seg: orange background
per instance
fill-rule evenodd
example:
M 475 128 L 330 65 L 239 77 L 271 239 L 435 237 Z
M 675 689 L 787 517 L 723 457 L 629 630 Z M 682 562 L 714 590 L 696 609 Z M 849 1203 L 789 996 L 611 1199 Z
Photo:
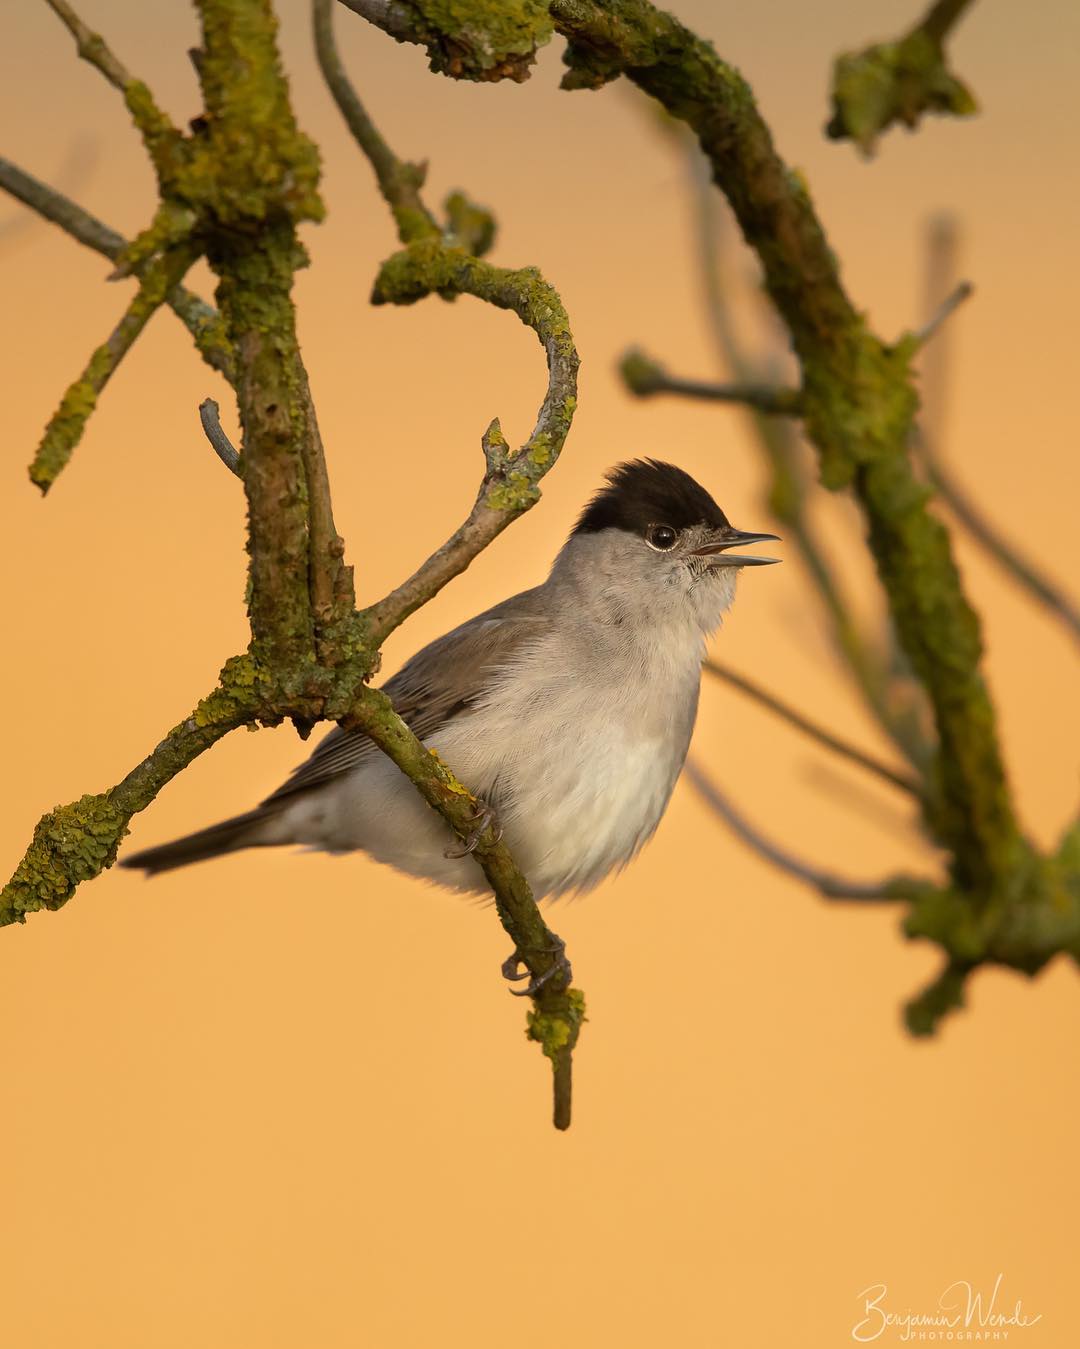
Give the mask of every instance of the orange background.
M 547 1074 L 496 969 L 507 947 L 494 915 L 357 859 L 250 853 L 152 882 L 116 871 L 83 888 L 66 908 L 0 934 L 2 1345 L 170 1349 L 182 1346 L 670 1345 L 825 1348 L 851 1342 L 860 1289 L 884 1281 L 891 1310 L 932 1310 L 943 1287 L 964 1278 L 1043 1318 L 1008 1342 L 1057 1349 L 1077 1343 L 1076 971 L 1060 962 L 1033 981 L 994 970 L 973 979 L 969 1008 L 929 1044 L 905 1037 L 897 1009 L 937 968 L 933 951 L 901 940 L 896 912 L 830 906 L 755 859 L 681 786 L 657 838 L 633 867 L 582 902 L 553 910 L 590 1004 L 577 1062 L 576 1122 L 567 1137 L 550 1130 Z M 131 284 L 105 286 L 106 262 L 0 201 L 3 401 L 3 872 L 13 869 L 43 809 L 116 782 L 212 684 L 222 659 L 245 644 L 242 494 L 202 441 L 195 405 L 225 391 L 170 314 L 158 315 L 108 390 L 66 475 L 42 503 L 23 469 L 66 384 L 118 318 Z M 956 319 L 948 453 L 979 501 L 1067 582 L 1078 574 L 1075 368 L 1079 10 L 1072 4 L 977 5 L 954 41 L 955 65 L 981 96 L 980 118 L 889 135 L 873 164 L 821 136 L 831 55 L 904 28 L 911 4 L 768 1 L 733 8 L 681 0 L 680 13 L 750 77 L 784 154 L 806 173 L 853 294 L 887 335 L 918 319 L 922 225 L 934 209 L 961 213 L 977 296 Z M 707 484 L 740 527 L 765 527 L 759 458 L 739 414 L 695 403 L 630 401 L 612 373 L 617 354 L 639 341 L 686 375 L 711 373 L 681 168 L 626 89 L 560 94 L 557 42 L 525 86 L 460 86 L 427 74 L 423 59 L 342 11 L 336 21 L 357 84 L 398 153 L 431 160 L 430 201 L 459 184 L 497 210 L 500 263 L 539 265 L 565 298 L 583 359 L 579 418 L 541 504 L 388 643 L 385 669 L 477 609 L 537 581 L 604 467 L 639 452 L 675 459 Z M 512 317 L 468 300 L 375 311 L 366 302 L 376 265 L 395 246 L 388 214 L 316 75 L 303 3 L 283 0 L 283 44 L 302 123 L 324 147 L 328 222 L 306 230 L 314 264 L 297 283 L 301 331 L 328 448 L 338 518 L 366 601 L 380 596 L 454 527 L 471 503 L 480 469 L 479 435 L 493 414 L 521 441 L 544 388 L 536 341 Z M 722 687 L 706 686 L 695 748 L 753 817 L 802 853 L 856 877 L 932 867 L 901 801 L 814 750 Z M 153 181 L 121 104 L 43 5 L 18 4 L 0 18 L 4 151 L 130 234 L 149 220 Z M 960 538 L 964 577 L 986 620 L 989 674 L 1024 822 L 1048 844 L 1075 808 L 1076 663 L 1068 640 Z M 716 651 L 845 733 L 878 744 L 832 660 L 797 564 L 748 575 Z M 148 845 L 254 803 L 306 752 L 286 730 L 232 736 L 196 763 L 133 825 L 133 844 Z M 84 0 L 82 11 L 181 120 L 196 112 L 189 5 Z M 853 514 L 826 501 L 839 562 L 869 598 Z

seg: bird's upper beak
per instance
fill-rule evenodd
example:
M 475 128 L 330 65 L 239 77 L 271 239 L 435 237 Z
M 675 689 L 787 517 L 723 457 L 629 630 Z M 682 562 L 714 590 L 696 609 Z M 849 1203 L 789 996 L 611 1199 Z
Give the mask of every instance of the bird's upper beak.
M 714 540 L 692 551 L 691 556 L 712 558 L 711 566 L 742 566 L 765 565 L 776 563 L 781 559 L 766 556 L 731 553 L 726 550 L 739 545 L 748 545 L 766 541 L 779 541 L 779 536 L 769 533 L 746 532 L 730 527 L 717 533 Z

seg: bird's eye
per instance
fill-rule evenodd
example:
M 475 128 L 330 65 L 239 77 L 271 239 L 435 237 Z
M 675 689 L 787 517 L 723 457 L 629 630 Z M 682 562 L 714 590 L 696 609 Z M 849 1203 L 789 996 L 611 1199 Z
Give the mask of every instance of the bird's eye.
M 667 551 L 673 548 L 678 538 L 678 530 L 668 525 L 659 524 L 650 526 L 646 533 L 646 541 L 653 548 L 662 551 Z

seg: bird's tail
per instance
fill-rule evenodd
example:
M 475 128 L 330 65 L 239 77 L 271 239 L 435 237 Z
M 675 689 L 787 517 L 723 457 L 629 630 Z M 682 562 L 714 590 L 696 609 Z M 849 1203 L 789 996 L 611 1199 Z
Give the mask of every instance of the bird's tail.
M 271 842 L 266 833 L 267 811 L 261 807 L 161 845 L 156 846 L 119 859 L 119 866 L 143 870 L 148 876 L 250 847 L 264 846 Z

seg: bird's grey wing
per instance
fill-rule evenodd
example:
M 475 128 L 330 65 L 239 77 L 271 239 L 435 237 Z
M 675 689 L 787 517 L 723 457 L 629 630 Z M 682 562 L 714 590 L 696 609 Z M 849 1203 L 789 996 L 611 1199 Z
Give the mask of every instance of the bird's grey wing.
M 382 687 L 398 713 L 418 738 L 426 741 L 450 720 L 466 711 L 485 690 L 490 680 L 523 645 L 541 635 L 548 625 L 535 589 L 516 596 L 474 618 L 423 648 Z M 333 727 L 310 756 L 262 805 L 271 806 L 297 793 L 316 788 L 356 769 L 369 755 L 380 752 L 366 733 Z

